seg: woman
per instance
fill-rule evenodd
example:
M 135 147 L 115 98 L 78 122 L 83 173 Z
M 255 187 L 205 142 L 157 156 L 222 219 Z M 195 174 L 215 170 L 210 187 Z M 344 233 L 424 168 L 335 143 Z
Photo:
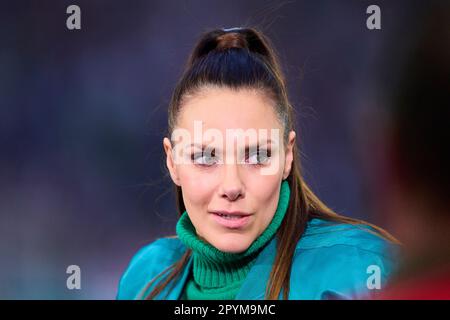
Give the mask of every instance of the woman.
M 278 61 L 268 40 L 259 32 L 250 28 L 215 29 L 202 36 L 192 53 L 185 71 L 175 89 L 169 107 L 168 135 L 163 141 L 168 170 L 176 188 L 177 201 L 180 217 L 176 226 L 177 236 L 158 239 L 140 250 L 132 259 L 119 284 L 117 299 L 321 299 L 354 298 L 366 296 L 374 285 L 377 290 L 384 285 L 393 267 L 390 254 L 396 240 L 382 229 L 364 222 L 338 215 L 322 203 L 311 191 L 302 178 L 294 124 L 294 111 L 288 100 L 285 82 Z M 243 148 L 231 149 L 241 134 L 228 135 L 230 129 L 245 131 Z M 204 129 L 209 134 L 197 134 Z

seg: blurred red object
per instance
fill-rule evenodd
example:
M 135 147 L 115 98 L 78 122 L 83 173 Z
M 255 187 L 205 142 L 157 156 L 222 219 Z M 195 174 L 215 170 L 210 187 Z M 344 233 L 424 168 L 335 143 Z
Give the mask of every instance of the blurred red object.
M 387 300 L 450 300 L 450 265 L 437 271 L 422 274 L 420 277 L 403 280 L 393 283 L 384 290 L 376 299 Z

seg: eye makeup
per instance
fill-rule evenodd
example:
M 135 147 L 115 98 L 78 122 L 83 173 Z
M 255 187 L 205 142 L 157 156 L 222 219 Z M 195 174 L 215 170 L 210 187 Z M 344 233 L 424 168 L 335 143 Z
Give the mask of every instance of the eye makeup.
M 239 164 L 262 165 L 267 164 L 270 160 L 272 156 L 272 148 L 268 145 L 265 149 L 258 146 L 254 147 L 246 147 L 243 153 L 244 159 L 238 162 Z M 192 147 L 190 155 L 190 161 L 195 164 L 209 166 L 216 164 L 220 164 L 224 163 L 220 154 L 216 152 L 216 148 L 207 147 L 200 150 L 194 151 Z

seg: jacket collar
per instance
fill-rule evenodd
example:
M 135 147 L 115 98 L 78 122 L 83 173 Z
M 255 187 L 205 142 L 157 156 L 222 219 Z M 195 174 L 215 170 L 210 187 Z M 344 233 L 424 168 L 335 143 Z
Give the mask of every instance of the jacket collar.
M 257 300 L 264 299 L 265 292 L 269 279 L 270 274 L 274 261 L 276 250 L 276 236 L 274 236 L 271 241 L 267 244 L 257 257 L 255 262 L 251 268 L 238 293 L 235 298 L 235 300 Z

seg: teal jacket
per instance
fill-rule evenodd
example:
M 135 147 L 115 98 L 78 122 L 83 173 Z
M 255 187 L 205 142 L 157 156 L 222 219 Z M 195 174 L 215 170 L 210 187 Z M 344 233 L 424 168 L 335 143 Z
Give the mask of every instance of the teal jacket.
M 319 219 L 312 219 L 308 223 L 303 235 L 297 244 L 291 270 L 289 299 L 293 300 L 314 299 L 349 299 L 368 298 L 372 293 L 382 290 L 396 268 L 395 258 L 398 251 L 397 246 L 375 234 L 369 232 L 361 227 L 347 224 L 337 224 Z M 183 243 L 177 238 L 160 238 L 142 248 L 134 255 L 120 280 L 116 299 L 138 299 L 142 289 L 160 272 L 181 258 L 186 249 Z M 265 289 L 276 254 L 276 236 L 270 241 L 258 255 L 235 299 L 240 300 L 255 300 L 264 299 Z M 174 284 L 170 293 L 167 286 L 155 299 L 164 299 L 166 292 L 168 300 L 178 300 L 181 296 L 184 285 L 187 280 L 192 261 L 192 256 L 178 279 Z M 154 283 L 150 289 L 154 287 L 158 283 Z

